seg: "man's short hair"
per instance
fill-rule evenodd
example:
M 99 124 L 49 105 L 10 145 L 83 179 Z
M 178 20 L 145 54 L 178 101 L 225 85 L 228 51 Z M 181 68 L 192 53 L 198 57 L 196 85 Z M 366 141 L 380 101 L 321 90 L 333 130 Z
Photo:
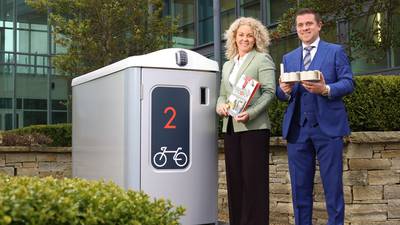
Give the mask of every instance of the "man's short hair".
M 295 16 L 295 21 L 296 21 L 298 16 L 301 15 L 309 14 L 313 14 L 317 23 L 320 23 L 322 20 L 320 14 L 314 10 L 310 8 L 300 8 L 302 9 L 298 9 Z

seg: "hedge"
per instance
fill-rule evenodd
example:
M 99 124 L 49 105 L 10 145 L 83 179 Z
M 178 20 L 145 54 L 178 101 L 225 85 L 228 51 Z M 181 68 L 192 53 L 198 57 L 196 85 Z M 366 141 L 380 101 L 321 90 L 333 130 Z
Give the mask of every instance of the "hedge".
M 49 146 L 58 146 L 67 147 L 72 146 L 72 125 L 70 124 L 56 124 L 52 125 L 32 125 L 27 127 L 6 131 L 2 133 L 3 137 L 7 136 L 9 134 L 16 134 L 21 136 L 20 140 L 21 139 L 24 139 L 24 135 L 33 134 L 42 134 L 46 136 L 52 140 L 52 142 L 47 144 Z
M 46 224 L 69 225 L 79 224 L 92 225 L 112 225 L 116 224 L 147 225 L 175 225 L 179 224 L 179 219 L 183 214 L 185 210 L 181 207 L 174 207 L 169 200 L 157 199 L 151 200 L 151 198 L 142 192 L 135 192 L 131 190 L 126 191 L 111 182 L 107 183 L 100 181 L 89 181 L 81 179 L 56 179 L 49 177 L 45 178 L 31 177 L 12 177 L 0 175 L 0 225 L 15 225 L 19 224 L 36 225 Z
M 344 100 L 349 117 L 350 125 L 352 131 L 396 131 L 400 130 L 400 76 L 384 76 L 375 75 L 371 76 L 355 76 L 356 89 L 351 95 L 345 97 Z M 272 123 L 271 136 L 281 136 L 281 124 L 284 112 L 287 106 L 287 102 L 282 102 L 275 99 L 273 103 L 269 106 L 268 112 Z

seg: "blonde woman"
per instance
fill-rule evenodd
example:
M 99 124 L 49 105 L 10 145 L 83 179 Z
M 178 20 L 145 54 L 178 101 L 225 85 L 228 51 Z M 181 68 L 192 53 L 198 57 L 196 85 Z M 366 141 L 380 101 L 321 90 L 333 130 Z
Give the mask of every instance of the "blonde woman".
M 268 196 L 269 190 L 268 186 L 269 178 L 268 160 L 269 148 L 270 122 L 266 109 L 273 99 L 275 94 L 275 67 L 272 59 L 267 52 L 267 48 L 270 42 L 268 31 L 261 22 L 253 18 L 241 17 L 234 21 L 226 32 L 226 56 L 228 60 L 223 66 L 220 93 L 216 108 L 217 114 L 223 118 L 223 125 L 226 171 L 230 225 L 269 225 L 269 201 Z M 227 97 L 231 94 L 234 85 L 242 74 L 257 80 L 261 85 L 251 101 L 247 109 L 234 117 L 228 115 Z

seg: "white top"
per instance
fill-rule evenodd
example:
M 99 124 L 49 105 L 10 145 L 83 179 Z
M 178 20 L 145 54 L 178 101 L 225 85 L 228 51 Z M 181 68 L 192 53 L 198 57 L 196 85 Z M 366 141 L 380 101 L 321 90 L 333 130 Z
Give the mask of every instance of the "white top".
M 233 69 L 229 76 L 229 81 L 232 86 L 235 85 L 236 80 L 239 75 L 236 73 L 238 73 L 240 68 L 247 57 L 249 53 L 246 53 L 243 57 L 239 57 L 239 55 L 235 56 L 234 59 L 235 64 Z
M 167 69 L 193 70 L 200 71 L 206 71 L 217 72 L 219 71 L 219 67 L 217 62 L 213 60 L 209 59 L 198 53 L 190 50 L 178 48 L 168 48 L 170 49 L 165 49 L 139 56 L 132 56 L 117 62 L 80 76 L 73 79 L 71 85 L 74 86 L 105 76 L 109 75 L 127 68 L 134 67 L 139 67 Z M 179 51 L 185 51 L 187 54 L 187 63 L 185 66 L 181 66 L 177 65 L 175 53 Z
M 306 44 L 302 43 L 303 51 L 303 60 L 306 53 L 307 53 L 305 49 L 304 48 L 309 46 L 313 46 L 315 47 L 311 49 L 310 53 L 311 57 L 311 61 L 312 61 L 317 51 L 318 46 L 320 39 L 320 37 L 318 37 L 313 43 L 309 45 L 304 45 Z

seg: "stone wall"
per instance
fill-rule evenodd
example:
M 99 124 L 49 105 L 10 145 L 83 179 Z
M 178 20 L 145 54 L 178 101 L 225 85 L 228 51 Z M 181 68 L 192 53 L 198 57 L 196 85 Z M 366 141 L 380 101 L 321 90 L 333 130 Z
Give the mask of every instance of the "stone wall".
M 344 162 L 344 187 L 346 207 L 346 225 L 400 225 L 400 132 L 357 132 L 345 139 Z M 71 148 L 21 147 L 0 147 L 0 173 L 5 173 L 14 176 L 18 175 L 37 176 L 71 177 Z M 294 224 L 290 190 L 290 184 L 287 161 L 286 144 L 281 138 L 271 138 L 271 145 L 269 157 L 270 177 L 270 224 L 288 225 Z M 227 197 L 223 148 L 223 144 L 220 140 L 219 145 L 220 152 L 218 165 L 219 179 L 219 196 L 218 200 L 219 220 L 228 221 Z M 315 179 L 314 225 L 325 225 L 327 217 L 325 210 L 324 198 L 318 170 Z
M 43 177 L 47 176 L 60 177 L 71 177 L 72 173 L 71 152 L 71 148 L 57 147 L 41 147 L 37 146 L 31 147 L 12 147 L 0 146 L 0 173 L 7 174 L 13 176 L 36 176 Z
M 400 225 L 400 132 L 356 132 L 345 139 L 345 146 L 343 159 L 345 201 L 346 205 L 345 224 L 350 225 Z M 277 224 L 281 225 L 294 224 L 294 221 L 291 197 L 290 179 L 288 170 L 286 144 L 281 138 L 271 138 L 269 159 L 270 175 L 270 224 Z M 319 171 L 315 175 L 313 225 L 326 225 L 327 215 L 325 208 L 324 197 Z M 219 168 L 219 218 L 224 221 L 228 220 L 227 198 L 223 149 L 223 145 L 220 141 Z

